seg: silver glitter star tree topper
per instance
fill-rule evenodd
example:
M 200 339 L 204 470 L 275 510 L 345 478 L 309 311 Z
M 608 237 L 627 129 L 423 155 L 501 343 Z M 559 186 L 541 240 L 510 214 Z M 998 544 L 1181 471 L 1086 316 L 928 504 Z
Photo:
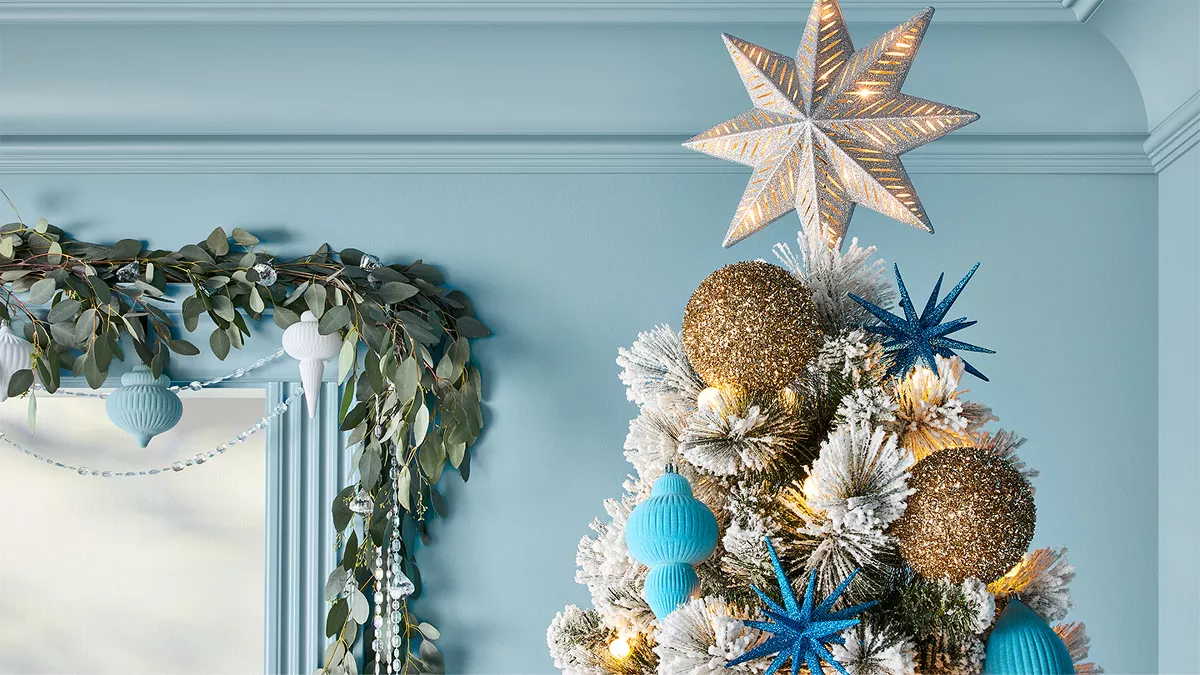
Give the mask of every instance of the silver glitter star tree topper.
M 930 7 L 860 49 L 855 51 L 837 0 L 815 0 L 794 59 L 726 34 L 722 36 L 755 107 L 685 142 L 685 147 L 754 168 L 723 245 L 729 247 L 795 210 L 806 230 L 821 228 L 833 244 L 843 239 L 857 203 L 932 234 L 933 227 L 898 156 L 978 119 L 977 113 L 899 93 L 934 11 Z

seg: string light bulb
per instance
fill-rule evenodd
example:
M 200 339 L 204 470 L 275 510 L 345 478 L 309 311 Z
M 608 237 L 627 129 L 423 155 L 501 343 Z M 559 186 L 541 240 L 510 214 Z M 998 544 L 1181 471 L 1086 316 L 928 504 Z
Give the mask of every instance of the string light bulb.
M 609 652 L 615 659 L 624 659 L 628 657 L 632 651 L 627 637 L 623 636 L 618 636 L 609 645 Z
M 705 411 L 719 411 L 723 405 L 723 396 L 719 388 L 713 387 L 707 387 L 699 393 L 697 400 L 697 405 L 700 410 Z
M 802 492 L 806 502 L 810 502 L 816 498 L 818 489 L 815 477 L 811 474 L 805 478 L 802 484 Z

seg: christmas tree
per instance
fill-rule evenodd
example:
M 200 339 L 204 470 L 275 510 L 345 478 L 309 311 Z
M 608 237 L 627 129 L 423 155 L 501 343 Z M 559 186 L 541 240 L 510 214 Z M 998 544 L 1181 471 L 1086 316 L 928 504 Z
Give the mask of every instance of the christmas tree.
M 987 406 L 969 399 L 964 378 L 984 376 L 957 352 L 988 351 L 957 339 L 974 321 L 944 319 L 976 269 L 943 296 L 940 278 L 922 312 L 918 312 L 896 267 L 895 284 L 874 251 L 819 227 L 799 235 L 798 253 L 782 243 L 774 249 L 782 266 L 759 261 L 730 265 L 709 275 L 688 302 L 681 332 L 663 324 L 643 334 L 616 359 L 630 400 L 640 406 L 625 443 L 625 456 L 633 466 L 622 496 L 606 501 L 607 521 L 596 520 L 578 546 L 576 579 L 590 590 L 594 608 L 566 607 L 548 628 L 548 645 L 556 667 L 567 673 L 685 674 L 774 672 L 790 661 L 790 672 L 841 672 L 850 674 L 1100 672 L 1087 658 L 1088 642 L 1082 623 L 1062 623 L 1072 605 L 1068 585 L 1075 575 L 1063 549 L 1027 550 L 1034 528 L 1033 471 L 1017 458 L 1024 439 L 1009 431 L 984 429 L 997 419 Z M 719 534 L 712 554 L 695 564 L 696 582 L 663 608 L 663 591 L 648 586 L 647 539 L 661 548 L 701 536 L 685 522 L 671 532 L 676 516 L 633 512 L 658 507 L 670 473 L 674 508 L 685 502 L 688 482 L 694 495 L 715 517 Z M 899 300 L 901 316 L 885 311 Z
M 959 354 L 991 352 L 962 338 L 975 321 L 948 315 L 979 264 L 943 295 L 940 277 L 919 313 L 896 266 L 894 284 L 882 262 L 845 235 L 857 203 L 931 234 L 933 228 L 898 155 L 975 121 L 977 114 L 899 92 L 934 11 L 930 7 L 856 51 L 836 0 L 814 0 L 795 59 L 726 34 L 723 39 L 755 107 L 687 141 L 691 149 L 754 168 L 725 240 L 729 247 L 795 210 L 803 224 L 797 251 L 776 245 L 780 266 L 761 261 L 732 264 L 708 276 L 690 297 L 679 333 L 665 324 L 641 334 L 617 359 L 629 399 L 641 407 L 624 444 L 633 471 L 620 498 L 606 501 L 607 522 L 596 520 L 578 548 L 576 580 L 591 591 L 593 609 L 569 606 L 555 617 L 546 636 L 555 665 L 565 672 L 679 675 L 718 673 L 833 672 L 850 675 L 1094 673 L 1084 627 L 1063 621 L 1072 603 L 1067 585 L 1075 576 L 1062 548 L 1028 551 L 1037 519 L 1030 470 L 1016 456 L 1024 440 L 1012 432 L 985 428 L 996 419 L 987 406 L 969 399 L 964 378 L 987 378 Z

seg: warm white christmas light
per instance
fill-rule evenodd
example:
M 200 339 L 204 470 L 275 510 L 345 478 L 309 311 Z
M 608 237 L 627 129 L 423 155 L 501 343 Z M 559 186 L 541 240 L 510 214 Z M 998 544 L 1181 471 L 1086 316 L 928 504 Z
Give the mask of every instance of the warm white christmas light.
M 631 652 L 631 648 L 626 637 L 622 636 L 618 636 L 609 646 L 609 652 L 614 658 L 621 659 L 628 657 Z
M 700 410 L 710 410 L 715 411 L 720 409 L 723 404 L 723 397 L 721 392 L 718 388 L 712 387 L 708 387 L 701 391 L 697 398 L 697 405 Z

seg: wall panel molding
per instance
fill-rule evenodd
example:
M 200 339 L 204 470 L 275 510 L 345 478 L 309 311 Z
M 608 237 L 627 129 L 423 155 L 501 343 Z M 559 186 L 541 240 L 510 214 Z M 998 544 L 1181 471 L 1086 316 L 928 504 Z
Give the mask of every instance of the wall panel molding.
M 683 149 L 680 144 L 688 135 L 534 135 L 510 134 L 503 135 L 157 136 L 0 136 L 0 174 L 180 173 L 185 174 L 533 174 L 556 173 L 614 174 L 744 173 L 746 168 Z M 912 173 L 972 173 L 1131 174 L 1154 173 L 1144 149 L 1145 134 L 958 134 L 944 138 L 904 155 L 904 163 Z
M 328 607 L 323 594 L 325 583 L 336 562 L 337 550 L 330 506 L 349 476 L 349 461 L 337 427 L 338 384 L 333 381 L 321 384 L 318 414 L 310 420 L 301 397 L 267 430 L 267 541 L 265 578 L 267 590 L 265 612 L 267 637 L 264 668 L 265 673 L 308 673 L 318 666 L 328 640 L 324 636 L 325 614 Z M 267 409 L 303 392 L 298 382 L 274 382 L 267 386 Z
M 0 23 L 344 23 L 397 22 L 460 23 L 501 22 L 742 23 L 787 21 L 804 22 L 808 4 L 802 0 L 307 0 L 0 0 Z M 936 5 L 939 22 L 1071 23 L 1079 20 L 1070 5 L 1099 5 L 1095 0 L 942 0 Z M 922 0 L 841 0 L 850 21 L 862 23 L 892 23 L 905 20 L 928 6 Z
M 1144 149 L 1152 164 L 1156 173 L 1160 172 L 1200 141 L 1200 91 L 1197 91 L 1151 131 L 1145 143 Z
M 1103 4 L 1104 0 L 1061 0 L 1063 7 L 1069 9 L 1073 12 L 1080 23 L 1086 23 L 1094 14 L 1099 7 Z

